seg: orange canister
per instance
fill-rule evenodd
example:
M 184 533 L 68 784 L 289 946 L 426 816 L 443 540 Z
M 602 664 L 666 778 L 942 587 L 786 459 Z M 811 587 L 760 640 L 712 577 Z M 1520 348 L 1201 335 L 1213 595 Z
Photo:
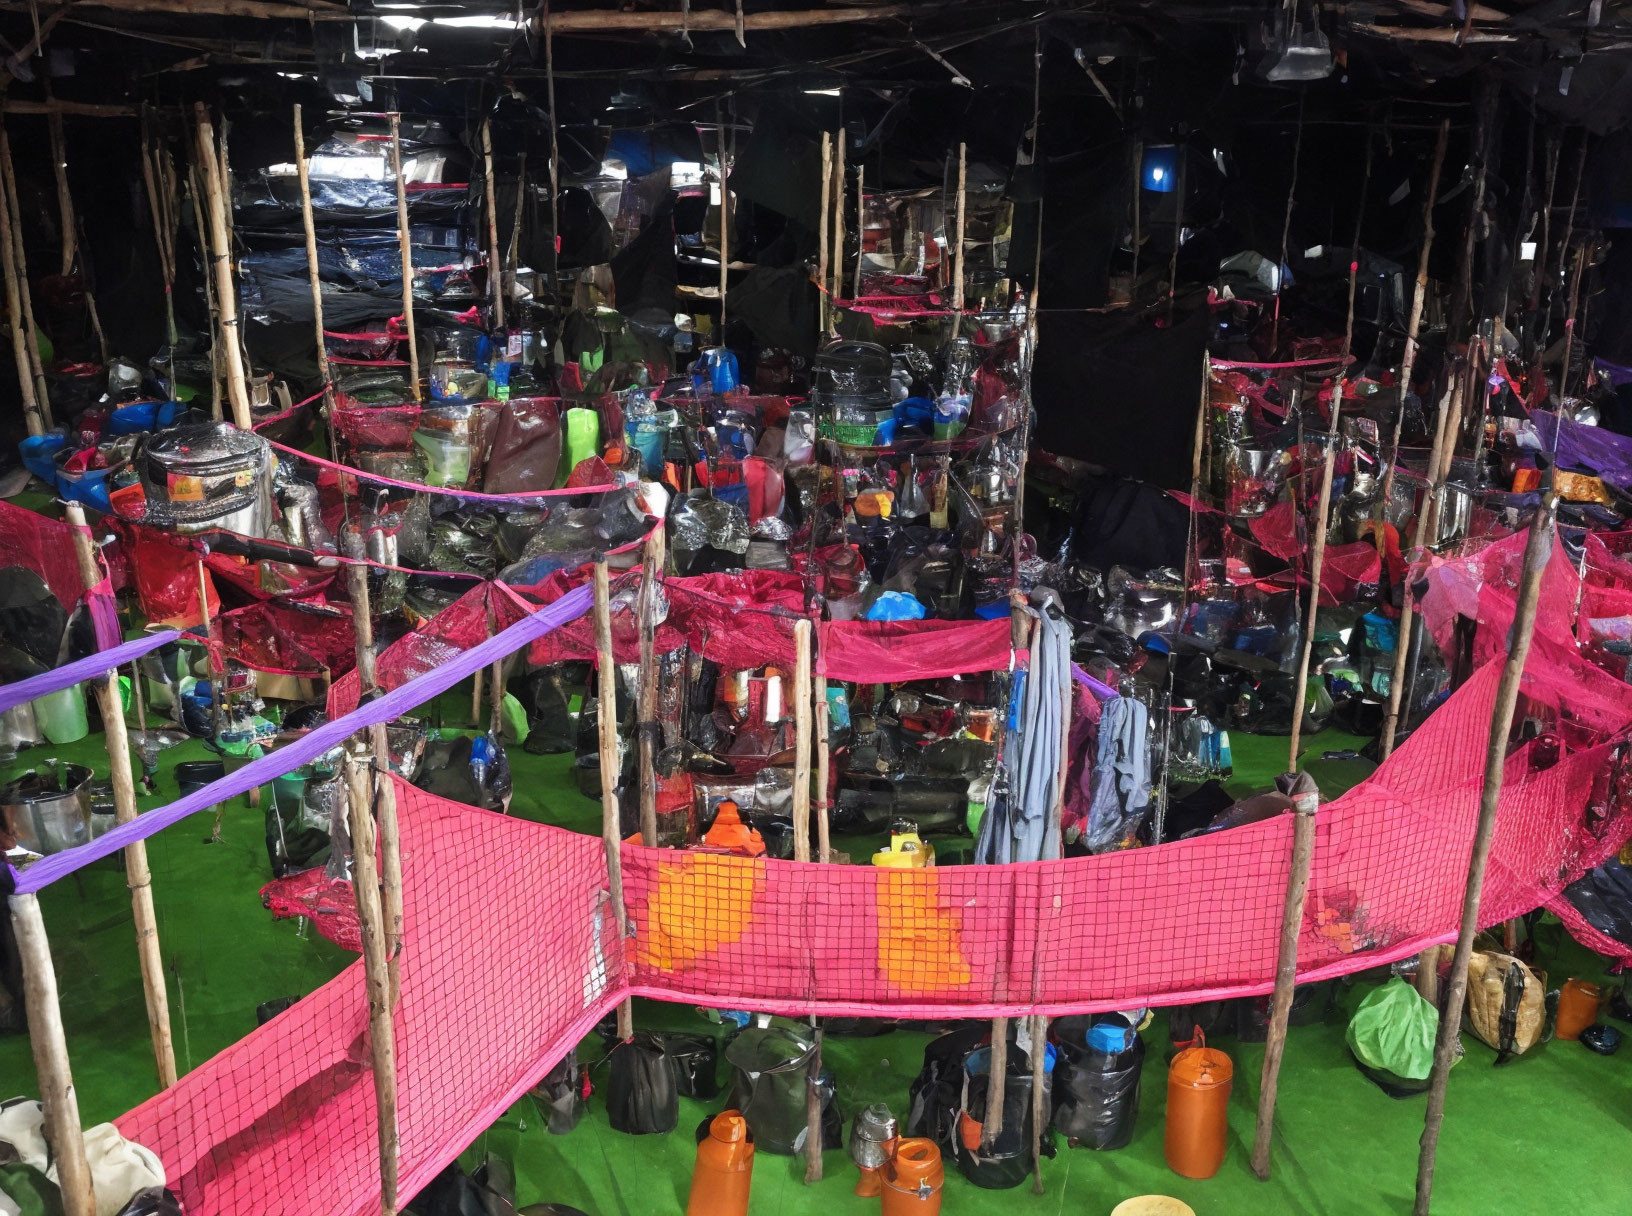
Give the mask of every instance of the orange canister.
M 1557 1008 L 1556 1025 L 1556 1038 L 1563 1040 L 1575 1041 L 1579 1039 L 1581 1032 L 1596 1022 L 1603 998 L 1603 993 L 1600 985 L 1571 977 L 1562 986 Z
M 1233 1080 L 1233 1064 L 1226 1054 L 1203 1044 L 1178 1052 L 1169 1068 L 1165 1130 L 1165 1154 L 1168 1166 L 1181 1176 L 1196 1179 L 1208 1179 L 1218 1172 L 1226 1155 L 1228 1106 Z
M 939 1148 L 932 1140 L 921 1138 L 904 1138 L 899 1141 L 894 1157 L 883 1167 L 881 1216 L 938 1216 L 941 1209 L 941 1198 L 944 1181 L 944 1168 Z
M 699 1141 L 692 1183 L 687 1206 L 687 1216 L 747 1216 L 754 1156 L 754 1147 L 746 1121 L 737 1110 L 727 1110 L 710 1120 L 707 1134 Z

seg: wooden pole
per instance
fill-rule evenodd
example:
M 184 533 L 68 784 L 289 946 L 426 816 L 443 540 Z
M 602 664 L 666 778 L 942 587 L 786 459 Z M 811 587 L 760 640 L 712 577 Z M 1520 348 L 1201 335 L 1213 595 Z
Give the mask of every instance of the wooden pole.
M 58 204 L 61 249 L 60 273 L 64 278 L 72 274 L 77 250 L 77 220 L 67 178 L 66 142 L 61 112 L 53 112 L 47 116 L 48 137 Z
M 96 1216 L 97 1208 L 62 1021 L 57 979 L 36 894 L 12 894 L 9 899 L 17 948 L 22 965 L 29 1035 L 44 1112 L 44 1134 L 57 1167 L 63 1208 L 67 1216 Z
M 1494 700 L 1488 740 L 1481 806 L 1473 839 L 1458 933 L 1440 1022 L 1417 1175 L 1414 1216 L 1428 1216 L 1438 1142 L 1443 1121 L 1448 1077 L 1457 1050 L 1474 936 L 1477 931 L 1482 889 L 1497 817 L 1509 737 L 1525 665 L 1531 644 L 1541 585 L 1553 541 L 1553 515 L 1552 472 L 1548 468 L 1540 506 L 1531 522 L 1506 661 Z
M 25 347 L 26 365 L 32 375 L 34 383 L 34 396 L 47 428 L 55 425 L 39 347 L 39 336 L 32 304 L 32 295 L 29 283 L 26 253 L 22 233 L 22 219 L 8 137 L 0 126 L 0 174 L 4 179 L 5 204 L 9 209 L 12 252 L 19 289 L 21 313 L 13 313 L 14 328 L 20 316 L 26 337 Z
M 722 348 L 726 347 L 725 331 L 727 314 L 726 299 L 727 295 L 730 253 L 730 198 L 728 182 L 729 170 L 725 127 L 722 123 L 718 128 L 718 141 L 717 152 L 719 163 L 720 207 L 720 257 L 719 280 L 720 326 L 718 345 Z
M 211 268 L 212 260 L 202 200 L 204 172 L 199 165 L 195 140 L 194 163 L 189 165 L 189 193 L 202 260 L 205 268 L 203 277 L 205 298 L 210 321 L 212 337 L 211 352 L 212 371 L 211 394 L 211 416 L 216 422 L 223 419 L 221 379 L 222 357 L 219 335 L 219 313 Z
M 857 213 L 858 253 L 854 268 L 852 283 L 851 298 L 854 299 L 860 296 L 865 239 L 866 219 L 864 184 L 865 180 L 864 163 L 858 160 L 857 171 Z
M 1330 507 L 1336 446 L 1339 427 L 1344 380 L 1340 377 L 1335 385 L 1330 424 L 1324 447 L 1321 484 L 1314 533 L 1311 539 L 1310 589 L 1295 685 L 1288 768 L 1295 773 L 1298 769 L 1302 720 L 1306 704 L 1308 675 L 1317 620 L 1318 605 L 1330 516 Z
M 398 1154 L 397 1093 L 393 1013 L 388 970 L 389 951 L 377 869 L 375 824 L 370 805 L 369 790 L 362 760 L 348 755 L 345 764 L 353 858 L 353 887 L 361 927 L 366 986 L 370 1018 L 370 1053 L 377 1105 L 382 1211 L 385 1216 L 394 1216 L 397 1211 Z
M 831 859 L 830 814 L 828 795 L 830 772 L 829 714 L 826 678 L 818 676 L 813 679 L 813 698 L 815 714 L 816 778 L 816 796 L 815 805 L 817 820 L 818 861 L 826 865 Z
M 37 393 L 29 347 L 31 333 L 23 319 L 23 284 L 19 274 L 9 201 L 0 193 L 0 263 L 3 267 L 8 313 L 12 320 L 11 329 L 12 350 L 26 423 L 30 436 L 42 436 L 50 425 Z M 9 147 L 3 156 L 9 184 Z M 0 141 L 6 137 L 0 132 Z
M 966 234 L 967 185 L 967 144 L 960 143 L 959 148 L 953 260 L 953 311 L 961 318 L 965 305 L 964 262 L 964 249 Z
M 1008 1017 L 993 1017 L 991 1025 L 991 1043 L 987 1098 L 982 1127 L 982 1146 L 989 1147 L 995 1143 L 1003 1128 L 1003 1101 L 1006 1088 Z
M 1391 441 L 1385 460 L 1385 470 L 1379 498 L 1377 542 L 1380 552 L 1384 545 L 1384 526 L 1393 486 L 1406 400 L 1417 352 L 1417 341 L 1427 289 L 1429 258 L 1435 234 L 1433 215 L 1449 132 L 1449 119 L 1444 119 L 1440 125 L 1423 210 L 1424 231 L 1402 357 L 1397 406 Z
M 209 259 L 214 265 L 215 295 L 219 318 L 218 341 L 226 377 L 227 391 L 236 427 L 245 431 L 253 429 L 246 377 L 239 337 L 239 319 L 232 267 L 223 190 L 213 128 L 206 105 L 200 102 L 195 104 L 200 169 L 204 185 L 209 233 Z
M 1579 303 L 1580 288 L 1589 242 L 1584 242 L 1577 250 L 1571 280 L 1568 311 L 1565 323 L 1564 347 L 1558 385 L 1558 409 L 1562 409 L 1563 402 L 1568 394 L 1568 384 L 1572 360 L 1576 327 L 1576 316 Z
M 1030 1053 L 1031 1073 L 1032 1171 L 1033 1177 L 1032 1190 L 1037 1196 L 1045 1192 L 1041 1175 L 1042 1138 L 1048 1114 L 1045 1098 L 1047 1037 L 1050 1018 L 1044 1014 L 1036 1014 L 1031 1017 L 1031 1046 Z
M 314 311 L 314 333 L 319 374 L 322 380 L 326 416 L 330 418 L 332 437 L 333 383 L 327 355 L 324 318 L 317 242 L 302 124 L 302 106 L 297 103 L 294 107 L 293 119 L 295 156 L 300 192 L 309 282 Z M 331 449 L 330 459 L 339 459 L 337 453 Z
M 620 770 L 616 718 L 616 691 L 617 669 L 612 641 L 608 567 L 603 557 L 596 561 L 594 569 L 594 614 L 597 656 L 598 733 L 602 804 L 602 833 L 608 870 L 608 880 L 613 915 L 621 940 L 628 932 L 621 867 L 621 833 L 619 823 L 618 783 Z M 628 998 L 618 1006 L 617 1029 L 620 1040 L 627 1042 L 633 1036 L 632 1003 Z
M 481 126 L 481 146 L 484 164 L 484 186 L 489 254 L 488 283 L 493 311 L 494 328 L 501 330 L 505 328 L 505 310 L 503 274 L 503 264 L 500 257 L 496 204 L 496 191 L 491 131 L 491 119 L 486 119 Z
M 830 267 L 831 281 L 829 287 L 835 310 L 842 295 L 842 268 L 844 260 L 845 240 L 844 208 L 847 189 L 846 176 L 846 140 L 842 125 L 834 135 L 833 232 Z
M 1368 127 L 1365 161 L 1357 208 L 1354 234 L 1351 244 L 1351 262 L 1348 281 L 1346 324 L 1343 351 L 1345 355 L 1351 354 L 1355 315 L 1355 307 L 1361 240 L 1374 153 L 1374 140 Z
M 133 917 L 145 1000 L 160 1087 L 165 1089 L 176 1082 L 177 1074 L 164 974 L 145 841 L 139 840 L 125 847 L 126 883 L 131 892 Z M 108 750 L 116 819 L 120 825 L 135 821 L 138 812 L 126 725 L 117 686 L 118 672 L 112 671 L 94 685 Z M 74 545 L 82 582 L 87 592 L 99 585 L 103 578 L 81 504 L 68 502 L 65 514 L 68 523 L 74 528 Z
M 666 31 L 677 35 L 683 32 L 718 31 L 736 32 L 797 29 L 820 26 L 880 21 L 936 11 L 931 7 L 910 3 L 866 7 L 737 13 L 729 9 L 697 9 L 685 5 L 665 11 L 574 10 L 570 11 L 541 11 L 535 19 L 543 30 L 558 34 L 593 33 L 612 31 Z M 121 0 L 127 5 L 137 0 Z
M 822 1063 L 823 1029 L 814 1015 L 811 1019 L 815 1049 L 807 1069 L 806 1084 L 806 1125 L 804 1182 L 808 1185 L 822 1180 L 823 1164 L 822 1108 L 819 1082 Z
M 419 353 L 417 347 L 413 298 L 413 269 L 410 232 L 405 183 L 402 164 L 400 130 L 401 115 L 393 111 L 390 116 L 391 144 L 391 161 L 395 184 L 400 264 L 402 281 L 401 292 L 406 336 L 409 352 L 410 374 L 413 395 L 416 402 L 423 400 L 420 385 Z
M 1299 799 L 1293 814 L 1293 849 L 1284 906 L 1277 967 L 1261 1079 L 1254 1144 L 1250 1164 L 1259 1180 L 1268 1180 L 1270 1173 L 1270 1154 L 1279 1070 L 1283 1055 L 1296 977 L 1298 945 L 1315 841 L 1315 798 Z
M 524 219 L 524 204 L 528 192 L 526 172 L 526 152 L 524 147 L 518 154 L 518 166 L 516 186 L 516 202 L 513 214 L 513 224 L 505 252 L 504 283 L 506 292 L 512 297 L 517 294 L 517 284 L 519 236 Z M 526 312 L 523 308 L 522 324 L 526 325 Z
M 831 297 L 829 289 L 829 252 L 830 228 L 829 215 L 831 204 L 832 174 L 832 150 L 830 133 L 823 131 L 821 138 L 821 175 L 817 273 L 820 300 L 821 332 L 824 337 L 830 332 L 832 314 Z
M 809 862 L 811 858 L 810 839 L 810 796 L 811 762 L 810 749 L 812 729 L 811 702 L 811 621 L 801 618 L 794 625 L 795 666 L 790 694 L 795 718 L 795 750 L 792 795 L 794 861 Z
M 1418 967 L 1415 979 L 1415 987 L 1419 994 L 1431 1004 L 1437 1005 L 1438 991 L 1438 961 L 1443 947 L 1435 945 L 1426 947 L 1419 953 Z
M 1290 229 L 1295 205 L 1297 181 L 1301 155 L 1301 146 L 1304 128 L 1304 109 L 1307 91 L 1306 85 L 1299 93 L 1298 117 L 1291 166 L 1290 182 L 1284 214 L 1280 259 L 1275 280 L 1271 349 L 1278 352 L 1279 323 L 1281 307 L 1282 285 L 1289 262 Z M 1182 234 L 1182 227 L 1175 230 L 1175 249 Z
M 660 580 L 665 562 L 663 526 L 657 526 L 648 536 L 644 545 L 638 608 L 639 614 L 640 680 L 637 717 L 639 782 L 639 808 L 642 842 L 653 847 L 659 843 L 656 807 L 656 767 L 659 738 L 658 708 L 660 673 L 655 644 Z
M 142 126 L 142 165 L 144 186 L 154 227 L 154 235 L 164 283 L 168 343 L 173 349 L 178 339 L 174 315 L 173 290 L 176 271 L 175 246 L 176 227 L 173 206 L 173 175 L 166 171 L 169 161 L 168 152 L 161 154 L 153 145 L 145 117 Z

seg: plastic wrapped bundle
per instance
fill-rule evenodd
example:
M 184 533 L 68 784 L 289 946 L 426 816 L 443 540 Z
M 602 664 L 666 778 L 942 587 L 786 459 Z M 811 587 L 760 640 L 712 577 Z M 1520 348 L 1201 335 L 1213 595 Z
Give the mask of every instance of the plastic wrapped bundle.
M 1398 976 L 1367 995 L 1351 1019 L 1346 1032 L 1346 1042 L 1362 1072 L 1387 1093 L 1396 1098 L 1408 1097 L 1427 1090 L 1433 1066 L 1440 1015 L 1436 1007 Z

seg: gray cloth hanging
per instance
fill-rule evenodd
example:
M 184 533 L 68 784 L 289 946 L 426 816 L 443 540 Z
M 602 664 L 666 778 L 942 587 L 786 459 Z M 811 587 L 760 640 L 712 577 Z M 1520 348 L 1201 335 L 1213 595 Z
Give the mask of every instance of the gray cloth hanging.
M 1040 623 L 1023 684 L 1018 729 L 1007 735 L 1003 759 L 1006 787 L 1001 797 L 993 799 L 981 824 L 974 853 L 975 863 L 990 864 L 1056 859 L 1060 856 L 1059 834 L 1052 830 L 1054 805 L 1058 790 L 1060 761 L 1067 727 L 1065 692 L 1070 682 L 1070 652 L 1072 635 L 1057 593 L 1041 586 L 1031 594 L 1032 605 L 1040 612 Z

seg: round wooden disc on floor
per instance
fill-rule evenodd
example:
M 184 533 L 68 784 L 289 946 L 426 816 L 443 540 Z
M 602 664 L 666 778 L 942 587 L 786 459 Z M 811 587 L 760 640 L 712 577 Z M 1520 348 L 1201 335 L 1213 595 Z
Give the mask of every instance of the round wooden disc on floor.
M 1187 1204 L 1175 1198 L 1161 1195 L 1145 1195 L 1130 1198 L 1121 1202 L 1113 1210 L 1110 1216 L 1196 1216 L 1194 1210 Z

